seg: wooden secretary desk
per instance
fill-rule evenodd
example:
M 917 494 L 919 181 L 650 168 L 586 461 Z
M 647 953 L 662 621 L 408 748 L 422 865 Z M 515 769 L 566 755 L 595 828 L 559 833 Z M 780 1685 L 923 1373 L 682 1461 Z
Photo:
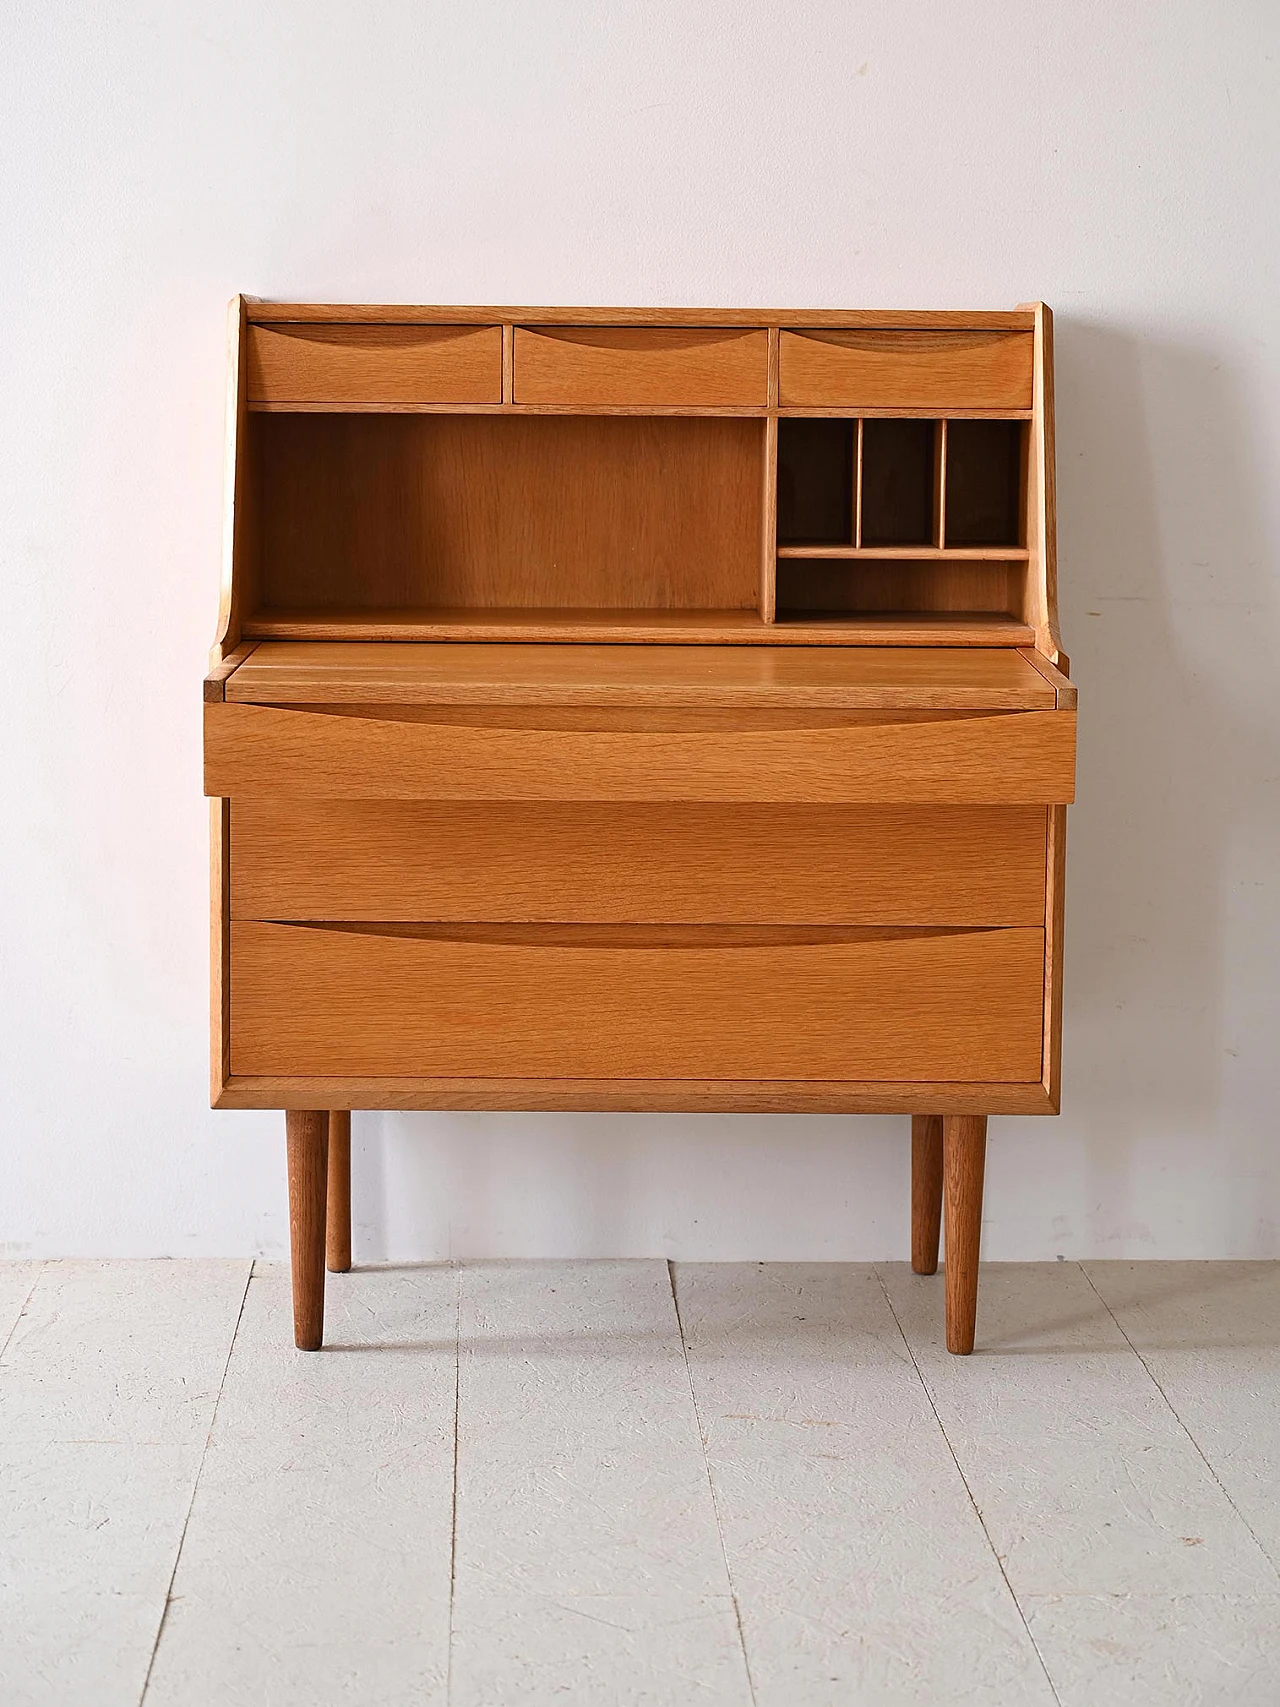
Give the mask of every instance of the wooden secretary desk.
M 1073 797 L 1076 708 L 1056 621 L 1051 316 L 1041 304 L 995 313 L 334 307 L 238 299 L 233 305 L 225 562 L 219 635 L 205 687 L 205 787 L 213 809 L 213 1104 L 286 1109 L 296 1343 L 322 1344 L 325 1263 L 350 1267 L 349 1111 L 354 1108 L 909 1112 L 912 1116 L 912 1264 L 933 1273 L 945 1198 L 947 1346 L 972 1349 L 987 1115 L 1057 1112 L 1065 804 Z

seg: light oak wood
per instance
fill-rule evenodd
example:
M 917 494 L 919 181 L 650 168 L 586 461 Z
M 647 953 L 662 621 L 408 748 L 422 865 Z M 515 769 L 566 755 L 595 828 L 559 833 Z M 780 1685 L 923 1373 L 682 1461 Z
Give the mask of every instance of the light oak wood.
M 943 1122 L 943 1157 L 946 1236 L 945 1269 L 946 1341 L 949 1352 L 963 1355 L 971 1353 L 974 1347 L 987 1124 L 986 1116 L 947 1115 Z
M 226 698 L 226 682 L 239 666 L 256 649 L 257 641 L 247 641 L 239 644 L 225 653 L 219 661 L 211 664 L 203 683 L 203 698 L 205 703 L 220 703 Z
M 1042 1067 L 1044 938 L 1036 930 L 923 931 L 730 927 L 330 926 L 232 924 L 232 1073 L 626 1078 L 681 1077 L 876 1078 L 1040 1081 Z
M 520 404 L 597 405 L 766 405 L 768 390 L 768 334 L 766 330 L 659 328 L 637 327 L 532 329 L 518 325 L 515 331 L 514 400 Z
M 496 1076 L 479 1078 L 380 1075 L 375 1077 L 328 1074 L 324 1075 L 231 1075 L 214 1101 L 215 1108 L 278 1108 L 288 1103 L 325 1098 L 331 1103 L 355 1109 L 634 1112 L 910 1114 L 923 1103 L 953 1111 L 1017 1116 L 1054 1114 L 1042 1083 L 1010 1083 L 894 1081 L 528 1079 Z
M 930 329 L 1033 330 L 1036 304 L 1001 311 L 776 309 L 735 309 L 674 307 L 614 307 L 337 304 L 275 302 L 248 296 L 243 298 L 249 322 L 257 323 L 445 324 L 516 323 L 553 326 L 767 327 L 772 326 L 895 329 Z
M 248 379 L 250 408 L 267 402 L 286 407 L 296 403 L 339 405 L 350 403 L 500 403 L 502 399 L 502 327 L 254 324 L 248 328 Z
M 1030 432 L 1025 511 L 1032 572 L 1028 575 L 1025 617 L 1035 625 L 1037 649 L 1064 672 L 1069 671 L 1069 662 L 1062 648 L 1058 625 L 1056 545 L 1056 498 L 1053 333 L 1052 313 L 1045 304 L 1034 304 L 1035 332 L 1034 412 Z
M 929 1276 L 937 1271 L 938 1261 L 943 1189 L 943 1118 L 939 1115 L 912 1115 L 911 1257 L 913 1272 Z
M 1044 1063 L 1044 1085 L 1053 1110 L 1057 1112 L 1060 1105 L 1060 1070 L 1063 988 L 1066 810 L 1062 805 L 1048 808 L 1048 837 L 1045 935 L 1046 939 L 1046 963 Z
M 209 660 L 211 670 L 241 642 L 243 618 L 259 601 L 251 464 L 248 453 L 249 419 L 248 409 L 246 299 L 238 295 L 229 303 L 227 381 L 225 404 L 224 481 L 219 609 L 216 636 Z
M 230 884 L 230 801 L 213 797 L 209 802 L 210 810 L 210 1067 L 211 1096 L 215 1104 L 230 1073 L 229 969 L 230 961 L 229 929 L 231 916 Z
M 763 483 L 759 607 L 760 617 L 765 624 L 773 625 L 776 615 L 776 561 L 778 477 L 778 422 L 774 415 L 766 423 L 762 479 Z
M 283 799 L 240 797 L 231 806 L 231 914 L 236 920 L 486 921 L 811 924 L 1044 925 L 1046 817 L 1040 806 L 927 808 L 570 804 L 515 805 Z
M 1057 704 L 1057 689 L 1026 656 L 1008 649 L 959 650 L 883 649 L 867 651 L 748 651 L 740 647 L 669 648 L 604 646 L 373 644 L 262 643 L 237 666 L 224 696 L 235 703 L 298 704 L 617 706 L 943 710 L 1049 710 Z
M 327 1176 L 326 1265 L 330 1272 L 348 1272 L 351 1267 L 351 1115 L 349 1110 L 334 1110 L 329 1113 Z
M 958 610 L 877 611 L 838 615 L 784 613 L 776 624 L 765 624 L 758 611 L 506 610 L 338 607 L 323 611 L 299 607 L 261 611 L 246 619 L 243 632 L 255 637 L 291 640 L 443 641 L 459 643 L 654 644 L 861 647 L 1024 647 L 1035 642 L 1033 627 L 1004 613 Z
M 323 1340 L 329 1113 L 322 1111 L 304 1111 L 286 1110 L 286 1123 L 291 1259 L 295 1333 L 295 1344 L 302 1350 L 319 1350 Z
M 342 707 L 293 709 L 231 703 L 204 706 L 207 794 L 457 800 L 688 800 L 797 803 L 972 804 L 1067 803 L 1074 792 L 1075 713 L 1055 711 L 897 717 L 888 712 L 877 722 L 816 724 L 809 728 L 759 728 L 744 711 L 737 729 L 684 733 L 547 729 L 531 713 L 524 727 L 494 727 L 382 715 Z
M 359 1107 L 901 1112 L 913 1115 L 913 1260 L 936 1264 L 940 1126 L 947 1207 L 948 1343 L 972 1346 L 985 1116 L 1056 1111 L 1059 1098 L 1065 807 L 1074 792 L 1076 694 L 1057 635 L 1051 317 L 1042 303 L 1007 313 L 375 307 L 264 303 L 232 303 L 223 591 L 205 702 L 206 790 L 212 797 L 212 1095 L 216 1106 L 331 1110 L 332 1131 L 330 1260 L 349 1263 L 349 1110 Z M 318 1344 L 323 1300 L 318 1257 L 299 1278 L 300 1332 Z
M 556 403 L 576 409 L 583 405 L 735 405 L 765 406 L 768 399 L 768 332 L 718 328 L 712 330 L 665 326 L 562 326 L 538 330 L 518 325 L 515 329 L 515 402 L 520 403 Z
M 751 420 L 476 416 L 283 415 L 255 418 L 257 476 L 270 498 L 261 527 L 263 606 L 302 606 L 320 616 L 328 606 L 445 606 L 471 610 L 525 608 L 527 618 L 568 608 L 758 611 L 764 424 Z
M 1054 689 L 1058 708 L 1075 710 L 1078 702 L 1078 690 L 1065 674 L 1043 655 L 1031 649 L 1019 649 L 1019 653 Z
M 958 562 L 1002 562 L 1025 561 L 1029 555 L 1025 549 L 1013 547 L 968 547 L 948 548 L 932 546 L 889 547 L 823 546 L 788 545 L 778 547 L 776 555 L 779 559 L 814 560 L 890 561 L 929 563 Z
M 783 405 L 890 406 L 923 410 L 1030 408 L 1032 404 L 1033 336 L 1024 331 L 932 330 L 916 331 L 839 330 L 783 331 L 780 346 L 780 400 Z

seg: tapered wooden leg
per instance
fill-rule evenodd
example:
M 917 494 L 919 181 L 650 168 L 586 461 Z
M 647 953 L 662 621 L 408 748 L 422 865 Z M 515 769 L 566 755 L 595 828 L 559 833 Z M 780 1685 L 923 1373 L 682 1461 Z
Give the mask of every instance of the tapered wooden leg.
M 912 1116 L 912 1185 L 911 1189 L 912 1267 L 917 1274 L 930 1275 L 937 1271 L 943 1188 L 943 1140 L 941 1115 Z
M 325 1243 L 329 1121 L 328 1111 L 286 1111 L 290 1223 L 295 1342 L 300 1349 L 317 1350 L 322 1345 L 325 1283 Z
M 350 1146 L 351 1111 L 336 1110 L 329 1113 L 328 1144 L 327 1235 L 327 1267 L 332 1272 L 348 1272 L 351 1266 Z
M 987 1121 L 986 1117 L 946 1116 L 943 1122 L 943 1153 L 944 1159 L 946 1344 L 950 1352 L 968 1355 L 974 1346 Z

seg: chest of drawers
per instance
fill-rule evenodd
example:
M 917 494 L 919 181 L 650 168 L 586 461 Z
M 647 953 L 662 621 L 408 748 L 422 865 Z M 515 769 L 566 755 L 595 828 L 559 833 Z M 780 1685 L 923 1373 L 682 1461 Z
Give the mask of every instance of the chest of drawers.
M 973 1347 L 986 1116 L 1057 1111 L 1065 806 L 1074 787 L 1075 696 L 1055 632 L 1051 318 L 1041 305 L 997 315 L 337 308 L 239 300 L 233 305 L 227 528 L 220 633 L 205 686 L 205 787 L 213 809 L 213 1098 L 216 1106 L 286 1110 L 297 1344 L 322 1343 L 324 1266 L 349 1267 L 349 1120 L 352 1107 L 897 1112 L 912 1115 L 914 1266 L 934 1271 L 945 1199 L 947 1340 L 954 1351 Z

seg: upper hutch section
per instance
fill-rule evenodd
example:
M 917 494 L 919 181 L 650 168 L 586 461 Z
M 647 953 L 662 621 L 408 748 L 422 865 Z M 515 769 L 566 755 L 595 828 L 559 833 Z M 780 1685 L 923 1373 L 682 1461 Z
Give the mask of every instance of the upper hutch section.
M 338 307 L 239 299 L 232 304 L 230 512 L 220 647 L 247 639 L 589 640 L 843 645 L 1030 646 L 1058 661 L 1054 559 L 1051 317 L 1042 304 L 999 313 Z

